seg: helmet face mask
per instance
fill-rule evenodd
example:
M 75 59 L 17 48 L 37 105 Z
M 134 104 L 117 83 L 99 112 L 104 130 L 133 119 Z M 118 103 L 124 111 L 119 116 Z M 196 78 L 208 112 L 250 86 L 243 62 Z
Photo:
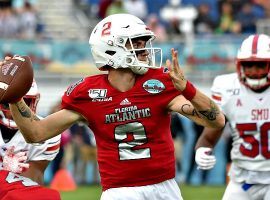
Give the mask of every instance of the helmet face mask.
M 34 113 L 36 113 L 37 104 L 38 104 L 40 98 L 40 94 L 38 90 L 36 82 L 34 81 L 29 91 L 28 92 L 23 98 L 25 102 Z M 0 104 L 0 123 L 8 128 L 13 129 L 18 129 L 18 128 L 15 122 L 12 117 L 9 107 L 8 103 L 3 103 L 5 104 Z
M 156 48 L 152 48 L 152 42 L 153 38 L 148 36 L 141 36 L 143 37 L 139 37 L 133 38 L 128 40 L 125 47 L 127 52 L 128 50 L 131 54 L 127 56 L 126 63 L 126 65 L 129 66 L 134 73 L 139 74 L 143 74 L 147 72 L 148 68 L 152 68 L 157 69 L 155 68 L 160 68 L 161 65 L 158 67 L 155 66 L 156 62 L 156 58 L 159 52 L 160 53 L 162 52 Z M 161 55 L 158 56 L 161 58 Z
M 237 64 L 236 62 L 238 76 L 240 81 L 246 86 L 256 92 L 260 92 L 269 87 L 270 83 L 270 38 L 266 35 L 261 34 L 259 35 L 252 35 L 243 41 L 242 45 L 238 51 L 237 58 Z
M 160 48 L 156 48 L 152 47 L 152 42 L 155 38 L 154 33 L 148 29 L 144 23 L 138 18 L 132 15 L 126 14 L 116 14 L 107 17 L 97 24 L 90 36 L 89 43 L 91 47 L 92 54 L 96 65 L 98 69 L 103 70 L 108 70 L 108 66 L 116 69 L 119 68 L 130 68 L 134 73 L 139 74 L 143 74 L 147 72 L 149 68 L 160 68 L 162 61 L 162 52 Z M 137 47 L 133 41 L 144 40 L 146 43 L 144 47 Z M 141 56 L 137 56 L 142 52 L 148 52 L 147 60 L 141 60 Z M 129 44 L 130 48 L 126 48 Z

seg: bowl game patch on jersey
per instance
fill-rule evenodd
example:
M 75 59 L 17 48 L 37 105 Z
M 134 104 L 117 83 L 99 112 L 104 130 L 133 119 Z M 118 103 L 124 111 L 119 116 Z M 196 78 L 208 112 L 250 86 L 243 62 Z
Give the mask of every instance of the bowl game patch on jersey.
M 150 79 L 143 83 L 143 88 L 148 92 L 152 94 L 156 94 L 162 92 L 165 88 L 164 84 L 160 81 L 156 79 Z

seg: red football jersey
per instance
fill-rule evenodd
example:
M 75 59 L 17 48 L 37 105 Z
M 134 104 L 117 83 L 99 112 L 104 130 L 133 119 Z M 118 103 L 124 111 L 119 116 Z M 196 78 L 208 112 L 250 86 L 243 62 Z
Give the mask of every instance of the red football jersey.
M 121 92 L 111 86 L 108 80 L 108 75 L 105 74 L 88 77 L 70 86 L 62 98 L 62 108 L 75 111 L 83 115 L 88 121 L 90 129 L 94 132 L 97 145 L 97 151 L 99 168 L 103 190 L 110 188 L 130 186 L 140 186 L 158 183 L 175 177 L 175 167 L 174 146 L 170 131 L 170 113 L 168 113 L 167 106 L 169 102 L 181 93 L 175 89 L 171 80 L 165 69 L 160 69 L 150 69 L 144 76 L 137 76 L 136 82 L 133 88 L 126 92 Z
M 39 185 L 35 182 L 30 179 L 4 170 L 0 170 L 0 199 L 3 200 L 23 200 L 27 199 L 44 200 L 60 200 L 60 193 L 55 190 L 44 187 Z

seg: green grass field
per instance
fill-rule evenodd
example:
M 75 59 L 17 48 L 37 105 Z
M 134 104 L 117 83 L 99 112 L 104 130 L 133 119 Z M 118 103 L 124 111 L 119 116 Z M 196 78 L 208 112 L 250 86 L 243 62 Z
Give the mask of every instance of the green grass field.
M 196 186 L 180 185 L 181 190 L 184 200 L 221 200 L 222 195 L 225 190 L 225 186 Z M 62 200 L 98 200 L 100 199 L 101 191 L 101 187 L 97 186 L 80 186 L 76 191 L 72 192 L 61 192 Z

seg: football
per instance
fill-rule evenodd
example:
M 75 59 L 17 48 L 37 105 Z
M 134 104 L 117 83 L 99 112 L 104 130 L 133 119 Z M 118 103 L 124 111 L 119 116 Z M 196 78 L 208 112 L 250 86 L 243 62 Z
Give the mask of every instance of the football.
M 31 87 L 33 80 L 33 74 L 34 76 L 33 70 L 32 63 L 29 57 L 27 56 L 14 56 L 14 57 L 7 61 L 1 66 L 0 73 L 0 103 L 10 103 L 18 101 L 21 98 L 28 92 Z

